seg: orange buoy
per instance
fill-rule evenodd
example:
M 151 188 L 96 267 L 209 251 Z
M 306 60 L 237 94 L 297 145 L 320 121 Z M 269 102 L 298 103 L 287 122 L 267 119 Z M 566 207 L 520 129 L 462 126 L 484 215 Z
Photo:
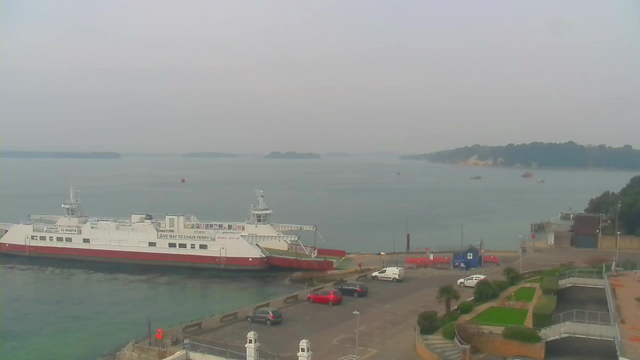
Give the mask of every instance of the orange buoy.
M 156 333 L 156 337 L 158 340 L 162 340 L 164 336 L 164 331 L 161 329 L 157 329 Z
M 185 178 L 182 178 L 181 181 L 181 183 L 185 183 L 186 182 Z

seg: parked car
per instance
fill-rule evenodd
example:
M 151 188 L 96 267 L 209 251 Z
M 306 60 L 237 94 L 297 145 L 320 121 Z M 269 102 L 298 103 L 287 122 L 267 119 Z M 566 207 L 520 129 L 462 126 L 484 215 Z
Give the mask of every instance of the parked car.
M 283 320 L 283 315 L 279 310 L 274 308 L 266 307 L 267 308 L 262 308 L 254 310 L 252 314 L 247 317 L 248 322 L 261 322 L 265 323 L 270 326 L 273 324 L 281 323 Z
M 307 301 L 313 303 L 325 303 L 330 305 L 330 306 L 339 304 L 343 301 L 343 297 L 339 290 L 320 290 L 309 294 Z
M 404 278 L 404 268 L 398 267 L 387 267 L 375 272 L 371 274 L 372 279 L 377 280 L 387 280 L 395 282 L 398 281 L 402 281 Z
M 478 282 L 483 280 L 486 279 L 486 275 L 472 275 L 458 280 L 457 281 L 457 285 L 461 287 L 475 287 Z
M 362 283 L 355 282 L 353 283 L 347 283 L 337 286 L 336 289 L 340 291 L 341 294 L 346 296 L 361 297 L 368 295 L 368 288 Z

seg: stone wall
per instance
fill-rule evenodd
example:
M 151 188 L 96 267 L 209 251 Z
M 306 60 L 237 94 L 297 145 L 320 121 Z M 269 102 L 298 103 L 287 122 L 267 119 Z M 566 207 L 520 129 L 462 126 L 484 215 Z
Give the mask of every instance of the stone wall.
M 619 250 L 631 250 L 640 251 L 640 237 L 628 236 L 620 236 L 619 241 Z M 609 250 L 616 250 L 616 236 L 601 236 L 600 241 L 599 248 Z
M 538 360 L 544 360 L 545 356 L 545 343 L 543 342 L 533 344 L 520 342 L 518 341 L 505 339 L 500 336 L 494 335 L 475 334 L 471 340 L 472 347 L 483 353 L 501 356 L 503 357 L 526 356 Z

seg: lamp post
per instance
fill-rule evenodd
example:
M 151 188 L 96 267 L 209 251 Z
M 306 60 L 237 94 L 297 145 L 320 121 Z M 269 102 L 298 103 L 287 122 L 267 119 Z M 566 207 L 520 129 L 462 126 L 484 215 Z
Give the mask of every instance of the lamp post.
M 519 247 L 520 257 L 519 268 L 519 272 L 522 273 L 523 252 L 523 247 L 522 236 L 519 236 Z
M 355 314 L 357 323 L 356 324 L 356 336 L 355 355 L 355 359 L 357 360 L 358 358 L 358 349 L 359 331 L 359 318 L 360 312 L 356 310 L 357 311 L 353 311 L 353 314 Z

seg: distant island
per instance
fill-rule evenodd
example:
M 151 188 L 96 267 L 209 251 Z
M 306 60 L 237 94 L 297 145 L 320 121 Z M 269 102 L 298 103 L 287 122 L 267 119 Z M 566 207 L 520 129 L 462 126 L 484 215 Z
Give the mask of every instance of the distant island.
M 121 159 L 121 154 L 114 152 L 47 152 L 25 151 L 0 151 L 0 157 L 7 158 L 21 158 L 25 159 L 29 158 L 36 159 Z
M 285 153 L 279 152 L 273 152 L 265 156 L 264 157 L 264 158 L 271 159 L 319 159 L 322 157 L 318 154 L 312 153 L 302 153 L 292 152 L 290 151 Z
M 635 150 L 629 145 L 617 148 L 604 145 L 592 145 L 584 146 L 571 141 L 564 143 L 551 143 L 533 142 L 529 144 L 510 144 L 506 146 L 486 146 L 476 145 L 425 154 L 401 156 L 401 160 L 422 160 L 437 163 L 442 163 L 466 165 L 517 167 L 530 168 L 544 167 L 553 168 L 596 168 L 609 169 L 640 170 L 640 150 Z
M 245 155 L 229 153 L 209 152 L 194 152 L 192 153 L 188 153 L 183 155 L 183 157 L 192 158 L 236 158 L 245 156 Z
M 335 157 L 346 158 L 351 156 L 351 154 L 346 152 L 330 152 L 325 155 L 328 157 Z

